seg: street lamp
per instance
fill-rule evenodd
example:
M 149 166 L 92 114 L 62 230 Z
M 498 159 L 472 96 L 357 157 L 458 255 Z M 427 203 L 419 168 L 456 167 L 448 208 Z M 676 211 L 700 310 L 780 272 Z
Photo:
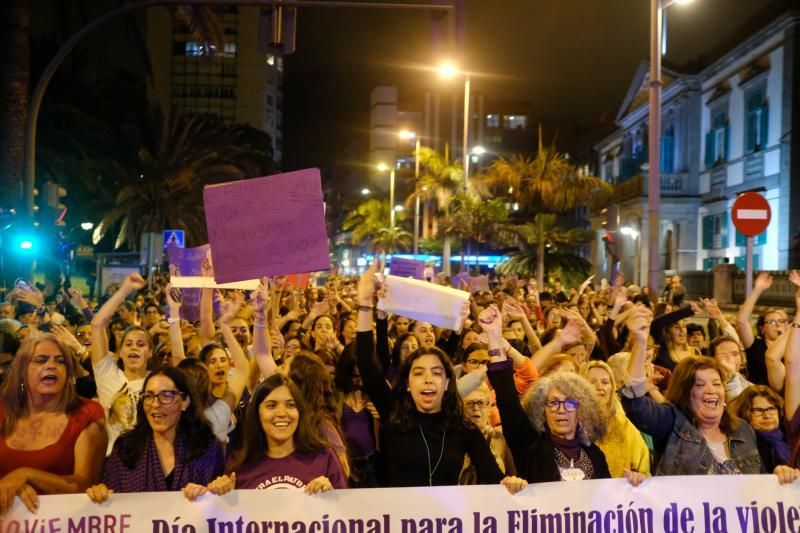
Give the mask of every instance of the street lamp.
M 463 158 L 464 180 L 465 190 L 468 190 L 469 163 L 469 150 L 468 146 L 469 132 L 469 111 L 470 89 L 470 77 L 468 73 L 460 70 L 452 63 L 447 62 L 440 65 L 438 70 L 441 75 L 446 78 L 452 78 L 460 74 L 464 76 L 464 117 L 463 140 Z
M 394 206 L 394 199 L 395 177 L 395 167 L 394 164 L 391 168 L 390 177 L 390 196 L 389 200 L 390 210 L 390 227 L 394 228 L 395 224 L 395 210 L 390 206 Z M 378 171 L 382 172 L 386 172 L 389 168 L 385 163 L 379 163 L 376 167 Z
M 420 146 L 420 139 L 415 132 L 407 130 L 402 130 L 398 133 L 398 137 L 402 140 L 408 140 L 415 139 L 415 147 L 414 151 L 415 163 L 415 188 L 418 186 L 420 173 L 420 162 L 419 158 Z M 420 200 L 419 191 L 416 191 L 415 198 L 414 230 L 413 241 L 413 252 L 415 256 L 419 253 L 420 210 Z
M 648 197 L 648 285 L 651 291 L 651 298 L 658 294 L 658 290 L 661 279 L 660 262 L 660 170 L 661 112 L 661 95 L 662 89 L 661 66 L 663 18 L 664 10 L 674 3 L 687 4 L 693 0 L 651 0 L 650 35 L 649 124 Z
M 80 225 L 81 228 L 86 231 L 89 231 L 93 229 L 94 225 L 92 222 L 82 222 Z

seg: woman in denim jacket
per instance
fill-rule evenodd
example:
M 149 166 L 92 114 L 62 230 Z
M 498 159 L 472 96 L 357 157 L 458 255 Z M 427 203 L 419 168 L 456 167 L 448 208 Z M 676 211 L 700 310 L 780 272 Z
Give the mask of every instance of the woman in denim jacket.
M 622 390 L 622 402 L 627 415 L 637 428 L 654 438 L 657 464 L 654 475 L 760 474 L 764 472 L 753 429 L 744 421 L 731 416 L 725 409 L 725 370 L 713 359 L 705 357 L 689 357 L 677 364 L 665 397 L 668 403 L 656 404 L 646 396 L 645 368 L 646 342 L 651 316 L 649 309 L 638 307 L 631 313 L 627 326 L 635 341 L 628 369 L 629 378 Z M 781 483 L 790 482 L 797 478 L 798 471 L 788 467 L 778 467 L 775 471 Z

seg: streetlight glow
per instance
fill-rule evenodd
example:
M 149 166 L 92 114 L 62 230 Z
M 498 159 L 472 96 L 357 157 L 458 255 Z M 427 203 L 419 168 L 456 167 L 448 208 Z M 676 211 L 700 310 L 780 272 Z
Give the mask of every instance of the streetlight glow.
M 447 78 L 452 78 L 456 76 L 459 72 L 458 67 L 454 63 L 450 62 L 445 62 L 438 67 L 438 71 L 441 76 Z
M 484 155 L 486 153 L 486 149 L 482 146 L 476 146 L 472 148 L 472 154 L 480 156 L 480 155 Z
M 82 222 L 80 225 L 80 226 L 83 230 L 88 231 L 93 229 L 94 225 L 92 222 Z
M 382 162 L 376 165 L 376 169 L 381 172 L 385 172 L 389 169 L 388 165 Z
M 405 130 L 401 130 L 398 134 L 399 139 L 408 140 L 415 139 L 416 137 L 416 133 L 412 131 Z
M 370 194 L 370 190 L 368 188 L 364 188 L 361 190 L 361 194 L 365 196 Z
M 395 205 L 394 210 L 397 212 L 402 212 L 404 209 L 405 208 L 401 205 Z

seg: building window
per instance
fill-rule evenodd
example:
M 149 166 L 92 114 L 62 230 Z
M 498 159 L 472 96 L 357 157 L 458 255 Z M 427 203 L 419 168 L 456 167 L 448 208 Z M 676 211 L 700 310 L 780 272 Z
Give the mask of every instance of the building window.
M 746 270 L 746 255 L 742 255 L 734 258 L 734 262 L 737 267 L 742 270 Z M 753 266 L 754 270 L 760 270 L 761 266 L 760 265 L 760 254 L 753 254 Z
M 767 232 L 765 231 L 760 234 L 754 237 L 753 242 L 753 246 L 759 246 L 767 244 Z M 746 241 L 747 237 L 743 234 L 737 230 L 735 230 L 735 245 L 743 247 L 746 246 Z
M 234 42 L 226 42 L 223 48 L 223 52 L 222 57 L 232 57 L 236 56 L 237 48 L 237 44 Z
M 503 115 L 503 127 L 506 129 L 524 129 L 526 125 L 526 121 L 527 117 L 524 115 Z
M 730 135 L 727 112 L 722 109 L 712 110 L 711 130 L 706 134 L 706 143 L 705 166 L 711 168 L 725 162 L 729 155 L 729 141 Z
M 603 164 L 603 174 L 602 178 L 608 183 L 615 183 L 615 177 L 613 174 L 613 159 L 606 159 Z
M 660 168 L 662 173 L 671 173 L 675 172 L 674 164 L 675 156 L 675 139 L 674 128 L 671 124 L 664 131 L 661 138 Z
M 702 220 L 703 226 L 703 249 L 718 249 L 727 247 L 728 229 L 728 213 L 720 213 L 718 214 L 704 216 Z
M 768 132 L 768 105 L 764 88 L 760 87 L 750 91 L 745 97 L 746 107 L 745 112 L 746 116 L 745 127 L 745 153 L 749 154 L 763 150 L 767 146 Z
M 486 128 L 500 128 L 500 115 L 496 114 L 486 114 Z
M 185 55 L 190 56 L 201 56 L 202 52 L 202 46 L 197 42 L 193 41 L 189 41 L 185 43 Z
M 720 257 L 710 257 L 703 259 L 703 271 L 711 271 L 714 265 L 718 264 L 722 264 L 724 258 Z

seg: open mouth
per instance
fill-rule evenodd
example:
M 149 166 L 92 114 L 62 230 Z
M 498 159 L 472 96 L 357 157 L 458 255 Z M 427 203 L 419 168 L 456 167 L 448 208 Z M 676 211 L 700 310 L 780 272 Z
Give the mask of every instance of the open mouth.
M 40 378 L 40 382 L 51 385 L 56 384 L 58 381 L 58 377 L 54 375 L 47 375 Z
M 703 399 L 703 405 L 704 405 L 708 407 L 714 408 L 718 407 L 719 403 L 719 398 L 715 397 L 708 397 Z
M 130 361 L 137 361 L 141 359 L 141 357 L 139 354 L 135 353 L 130 353 L 127 355 L 127 359 Z
M 166 418 L 166 414 L 159 412 L 155 412 L 150 414 L 150 417 L 155 420 L 162 420 Z
M 291 422 L 287 421 L 278 421 L 273 423 L 273 426 L 279 429 L 285 429 L 289 427 Z
M 425 389 L 420 392 L 420 395 L 424 398 L 428 400 L 432 400 L 434 399 L 436 395 L 436 391 L 433 389 Z

